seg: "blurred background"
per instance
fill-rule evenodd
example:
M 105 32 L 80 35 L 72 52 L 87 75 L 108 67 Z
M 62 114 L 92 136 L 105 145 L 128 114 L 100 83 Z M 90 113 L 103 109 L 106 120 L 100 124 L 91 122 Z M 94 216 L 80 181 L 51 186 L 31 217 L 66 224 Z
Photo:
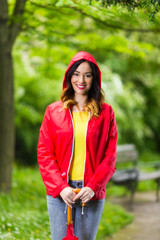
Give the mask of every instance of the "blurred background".
M 160 157 L 160 16 L 159 12 L 160 6 L 160 1 L 156 0 L 137 1 L 99 0 L 89 1 L 63 0 L 31 1 L 24 1 L 25 6 L 23 10 L 21 26 L 12 49 L 14 76 L 15 138 L 15 154 L 11 196 L 2 194 L 0 202 L 3 207 L 3 216 L 1 215 L 0 239 L 49 239 L 48 216 L 44 200 L 37 201 L 44 196 L 45 192 L 37 166 L 36 150 L 40 126 L 47 105 L 59 99 L 62 89 L 62 82 L 66 68 L 72 57 L 79 51 L 86 51 L 93 55 L 99 65 L 102 72 L 102 85 L 105 95 L 105 101 L 114 107 L 118 129 L 118 144 L 134 143 L 138 149 L 140 161 L 159 161 Z M 119 229 L 123 221 L 120 217 L 115 224 L 112 220 L 114 215 L 120 216 L 127 220 L 123 225 L 133 220 L 133 216 L 126 212 L 122 214 L 122 210 L 114 209 L 110 206 L 112 210 L 111 216 L 107 222 L 102 224 L 100 229 L 109 229 L 97 239 L 103 239 L 107 234 L 111 235 Z M 14 12 L 20 1 L 9 0 L 4 2 L 8 3 L 8 23 L 16 24 L 19 20 L 18 14 L 12 22 Z M 139 191 L 150 191 L 156 188 L 154 184 L 147 183 L 139 187 Z M 113 187 L 110 191 L 114 196 L 126 194 L 125 190 Z M 16 207 L 13 202 L 17 203 L 17 212 L 11 211 L 12 206 Z M 23 200 L 26 210 L 25 214 L 22 204 Z M 14 215 L 19 214 L 19 220 Z M 3 3 L 0 7 L 3 11 Z M 35 221 L 37 225 L 31 224 Z M 44 233 L 40 231 L 40 226 Z
M 20 163 L 24 163 L 32 165 L 36 163 L 36 149 L 38 134 L 40 126 L 46 106 L 51 103 L 59 99 L 61 92 L 64 73 L 73 55 L 82 50 L 87 51 L 93 55 L 100 66 L 102 73 L 102 87 L 105 93 L 106 102 L 112 105 L 116 115 L 119 135 L 118 144 L 134 142 L 141 153 L 148 152 L 159 153 L 160 151 L 160 85 L 160 33 L 155 31 L 143 31 L 143 29 L 155 28 L 156 22 L 159 29 L 159 12 L 156 16 L 153 24 L 150 14 L 146 9 L 135 10 L 122 5 L 111 5 L 106 8 L 101 7 L 101 1 L 94 1 L 91 6 L 82 1 L 77 6 L 71 1 L 66 2 L 67 7 L 63 1 L 57 1 L 56 6 L 52 6 L 52 1 L 48 1 L 47 7 L 45 8 L 32 4 L 28 4 L 25 15 L 26 21 L 22 29 L 21 33 L 14 46 L 13 53 L 15 81 L 15 104 L 16 112 L 15 116 L 16 134 L 16 158 Z

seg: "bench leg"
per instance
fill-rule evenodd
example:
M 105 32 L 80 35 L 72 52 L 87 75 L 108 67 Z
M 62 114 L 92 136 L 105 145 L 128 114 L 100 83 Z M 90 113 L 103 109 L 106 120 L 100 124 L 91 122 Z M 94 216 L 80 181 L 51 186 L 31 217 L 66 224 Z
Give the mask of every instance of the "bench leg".
M 134 210 L 134 200 L 135 190 L 132 189 L 131 191 L 130 202 L 130 209 L 133 210 Z
M 132 182 L 131 186 L 130 187 L 131 194 L 130 201 L 130 206 L 131 210 L 134 210 L 134 198 L 135 194 L 138 184 L 137 180 L 136 182 Z
M 160 183 L 160 179 L 156 179 L 157 186 L 156 195 L 156 201 L 159 202 L 159 197 Z

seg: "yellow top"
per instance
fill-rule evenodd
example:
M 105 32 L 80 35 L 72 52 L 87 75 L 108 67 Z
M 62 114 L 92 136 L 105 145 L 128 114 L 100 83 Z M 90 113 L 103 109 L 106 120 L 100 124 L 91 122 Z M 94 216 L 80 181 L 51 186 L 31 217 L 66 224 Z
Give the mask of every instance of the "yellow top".
M 89 116 L 88 112 L 73 112 L 72 115 L 73 113 L 74 132 L 74 150 L 72 162 L 69 174 L 69 178 L 72 180 L 83 180 L 84 167 L 85 161 L 86 142 L 86 137 L 87 127 Z

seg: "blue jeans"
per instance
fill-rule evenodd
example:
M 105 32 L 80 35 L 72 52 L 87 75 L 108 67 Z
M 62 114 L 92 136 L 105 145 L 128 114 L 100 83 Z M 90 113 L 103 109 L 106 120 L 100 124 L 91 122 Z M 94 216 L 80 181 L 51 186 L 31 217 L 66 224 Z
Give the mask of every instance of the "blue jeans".
M 74 223 L 74 235 L 80 239 L 78 240 L 95 240 L 98 228 L 99 223 L 102 215 L 105 200 L 104 199 L 102 200 L 98 200 L 90 201 L 85 205 L 84 210 L 84 215 L 82 215 L 82 209 L 81 205 L 79 201 L 72 205 L 72 219 Z M 49 214 L 50 224 L 51 230 L 52 240 L 61 240 L 66 236 L 67 230 L 67 215 L 65 212 L 66 206 L 62 199 L 63 198 L 53 198 L 52 196 L 48 195 L 47 196 L 47 205 Z M 70 186 L 76 188 L 82 188 L 82 183 L 75 181 L 71 183 L 70 181 Z

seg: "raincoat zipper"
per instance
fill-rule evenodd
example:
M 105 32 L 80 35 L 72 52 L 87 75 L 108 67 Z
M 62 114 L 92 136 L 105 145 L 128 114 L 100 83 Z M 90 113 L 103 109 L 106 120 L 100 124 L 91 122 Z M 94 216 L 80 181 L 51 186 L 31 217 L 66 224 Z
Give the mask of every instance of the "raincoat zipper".
M 69 173 L 70 167 L 72 160 L 74 148 L 74 127 L 72 115 L 70 108 L 69 110 L 72 122 L 73 132 L 73 137 L 72 144 L 72 148 L 71 155 L 68 168 L 67 173 L 67 182 L 69 182 Z
M 71 116 L 73 131 L 73 137 L 72 148 L 70 160 L 67 172 L 67 182 L 69 182 L 69 171 L 72 160 L 74 148 L 74 126 L 72 114 L 70 108 L 69 111 Z M 83 181 L 82 185 L 84 188 L 84 177 L 85 171 L 86 157 L 87 143 L 86 145 L 87 139 L 87 133 L 90 116 L 90 112 L 89 115 L 87 125 L 85 139 L 85 157 L 84 168 L 83 177 Z M 84 206 L 82 206 L 82 215 L 84 215 Z M 64 213 L 66 213 L 66 206 L 65 209 Z
M 74 127 L 72 114 L 70 108 L 69 111 L 71 116 L 73 131 L 73 137 L 72 148 L 71 155 L 68 168 L 67 173 L 67 182 L 69 182 L 69 171 L 72 160 L 74 148 Z M 86 145 L 87 139 L 87 133 L 90 116 L 90 112 L 89 115 L 87 125 L 86 131 L 85 142 L 85 158 L 84 167 L 83 178 L 83 182 L 82 186 L 84 187 L 84 177 L 85 171 L 86 157 L 87 143 Z
M 86 159 L 87 145 L 87 135 L 88 127 L 90 116 L 90 111 L 89 114 L 87 125 L 86 131 L 85 142 L 85 159 L 84 166 L 83 179 L 83 185 L 82 185 L 84 188 L 84 179 L 85 171 Z

